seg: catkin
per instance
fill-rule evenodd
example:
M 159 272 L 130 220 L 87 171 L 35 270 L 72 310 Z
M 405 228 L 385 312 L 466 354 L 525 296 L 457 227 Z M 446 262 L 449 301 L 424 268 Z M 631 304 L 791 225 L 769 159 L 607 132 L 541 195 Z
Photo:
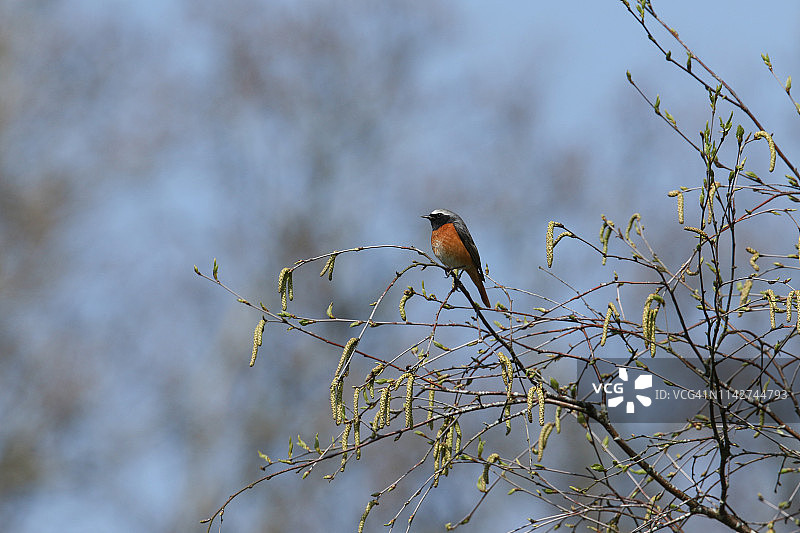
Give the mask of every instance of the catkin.
M 608 330 L 609 325 L 612 314 L 618 318 L 619 314 L 616 309 L 613 303 L 609 302 L 605 317 L 603 324 L 600 346 L 604 346 L 606 342 Z
M 552 267 L 553 259 L 553 247 L 554 249 L 553 236 L 554 229 L 556 222 L 551 220 L 548 224 L 546 235 L 546 255 L 548 268 Z
M 679 224 L 684 224 L 684 196 L 682 190 L 673 190 L 668 193 L 668 197 L 677 197 L 677 202 L 678 220 Z
M 754 139 L 764 138 L 767 140 L 770 152 L 770 159 L 769 172 L 773 172 L 775 168 L 776 162 L 776 151 L 775 144 L 773 140 L 771 135 L 765 131 L 759 131 L 754 134 Z
M 249 364 L 250 368 L 254 366 L 258 351 L 258 347 L 262 346 L 262 340 L 263 332 L 266 322 L 266 320 L 262 317 L 255 329 L 254 333 L 254 337 L 252 353 L 251 359 Z
M 414 374 L 408 373 L 406 381 L 406 393 L 404 406 L 405 416 L 405 427 L 413 427 L 413 412 L 412 407 Z
M 537 460 L 541 461 L 543 456 L 544 450 L 551 432 L 552 432 L 554 425 L 552 422 L 548 422 L 548 423 L 544 425 L 540 431 L 538 442 L 538 449 Z

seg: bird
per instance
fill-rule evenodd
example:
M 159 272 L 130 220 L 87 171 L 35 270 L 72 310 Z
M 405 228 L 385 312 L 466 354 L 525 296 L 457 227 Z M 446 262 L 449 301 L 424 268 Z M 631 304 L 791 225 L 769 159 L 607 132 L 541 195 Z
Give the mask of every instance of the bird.
M 446 209 L 435 209 L 430 214 L 420 216 L 429 220 L 432 228 L 431 239 L 431 247 L 436 257 L 449 269 L 459 268 L 465 270 L 479 291 L 482 301 L 486 307 L 491 307 L 490 301 L 485 289 L 480 257 L 476 246 L 465 223 L 459 215 Z

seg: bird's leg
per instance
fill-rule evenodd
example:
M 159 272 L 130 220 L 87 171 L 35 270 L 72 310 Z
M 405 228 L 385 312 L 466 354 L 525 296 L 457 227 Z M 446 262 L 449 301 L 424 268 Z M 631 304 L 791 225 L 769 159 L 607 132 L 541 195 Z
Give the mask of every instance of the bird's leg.
M 448 276 L 452 275 L 453 279 L 453 287 L 456 288 L 457 286 L 457 282 L 460 281 L 460 275 L 462 274 L 463 270 L 462 268 L 458 268 L 454 267 L 455 268 L 450 268 L 449 271 Z
M 463 271 L 463 269 L 459 267 L 445 267 L 445 276 L 450 278 L 451 274 L 454 278 L 456 278 L 460 279 L 460 276 Z

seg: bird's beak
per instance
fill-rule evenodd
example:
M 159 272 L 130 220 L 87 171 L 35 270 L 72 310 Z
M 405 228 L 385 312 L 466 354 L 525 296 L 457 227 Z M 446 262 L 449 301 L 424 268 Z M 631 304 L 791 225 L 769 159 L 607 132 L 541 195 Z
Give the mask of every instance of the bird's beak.
M 430 221 L 430 215 L 421 215 L 421 218 L 429 219 Z

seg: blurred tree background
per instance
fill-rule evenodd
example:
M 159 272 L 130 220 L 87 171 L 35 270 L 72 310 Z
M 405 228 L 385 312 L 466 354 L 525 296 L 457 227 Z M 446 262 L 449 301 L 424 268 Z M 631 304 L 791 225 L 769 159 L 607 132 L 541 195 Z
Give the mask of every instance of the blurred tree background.
M 274 307 L 278 270 L 300 258 L 364 243 L 428 244 L 429 225 L 418 216 L 440 206 L 456 210 L 466 219 L 493 277 L 515 287 L 534 288 L 543 283 L 544 227 L 553 218 L 581 231 L 599 227 L 601 213 L 623 221 L 634 211 L 646 212 L 650 241 L 663 251 L 675 237 L 674 202 L 665 192 L 703 176 L 702 162 L 655 118 L 624 78 L 627 69 L 690 131 L 699 131 L 707 118 L 707 96 L 667 67 L 616 1 L 557 4 L 450 2 L 335 3 L 320 1 L 53 1 L 0 0 L 0 512 L 11 531 L 190 531 L 234 491 L 258 476 L 258 451 L 285 450 L 287 438 L 315 426 L 308 413 L 329 419 L 328 383 L 340 353 L 289 335 L 248 369 L 254 316 L 193 275 L 192 264 L 206 267 L 215 255 L 230 283 Z M 680 0 L 660 6 L 663 16 L 732 85 L 790 150 L 797 151 L 800 128 L 758 56 L 765 51 L 786 75 L 800 72 L 800 6 L 787 0 L 759 8 L 742 1 L 702 4 Z M 249 492 L 230 509 L 223 525 L 237 530 L 285 531 L 290 528 L 352 530 L 368 497 L 393 466 L 387 459 L 384 471 L 351 471 L 334 492 L 322 483 L 286 483 Z M 326 289 L 341 314 L 360 309 L 397 267 L 396 257 L 387 253 L 337 263 L 337 280 Z M 462 495 L 442 492 L 416 521 L 416 528 L 440 528 Z M 597 265 L 559 251 L 560 274 L 590 280 Z M 472 523 L 479 529 L 503 530 L 503 518 L 480 516 Z M 442 292 L 449 282 L 433 275 L 428 284 Z

